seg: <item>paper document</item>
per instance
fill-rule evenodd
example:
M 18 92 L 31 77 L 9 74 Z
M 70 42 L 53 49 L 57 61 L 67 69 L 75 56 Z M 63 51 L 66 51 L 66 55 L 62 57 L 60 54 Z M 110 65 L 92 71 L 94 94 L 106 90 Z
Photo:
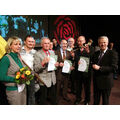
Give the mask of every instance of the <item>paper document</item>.
M 22 92 L 24 90 L 25 86 L 25 84 L 18 84 L 18 92 Z
M 80 57 L 80 63 L 78 67 L 78 71 L 84 72 L 88 72 L 89 64 L 89 58 L 87 57 Z
M 56 70 L 55 64 L 57 61 L 57 56 L 56 55 L 52 55 L 51 57 L 50 55 L 50 60 L 48 64 L 48 71 L 52 71 Z
M 64 63 L 64 67 L 63 65 L 62 72 L 65 73 L 70 73 L 71 72 L 70 68 L 72 65 L 71 61 L 69 60 L 65 60 Z

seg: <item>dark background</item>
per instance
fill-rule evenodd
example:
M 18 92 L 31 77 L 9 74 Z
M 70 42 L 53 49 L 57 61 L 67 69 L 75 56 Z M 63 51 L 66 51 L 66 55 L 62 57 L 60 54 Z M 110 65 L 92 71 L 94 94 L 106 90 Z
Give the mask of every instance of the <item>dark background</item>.
M 120 37 L 119 39 L 120 31 L 120 16 L 118 15 L 73 15 L 72 17 L 72 15 L 69 17 L 74 18 L 72 19 L 76 21 L 76 26 L 78 27 L 79 35 L 85 35 L 87 40 L 90 38 L 92 38 L 94 42 L 94 45 L 97 45 L 97 41 L 98 37 L 104 35 L 108 36 L 108 37 L 110 41 L 110 42 L 114 42 L 115 43 L 115 47 L 118 51 L 119 50 L 120 42 Z M 59 16 L 55 15 L 49 15 L 48 18 L 48 35 L 50 38 L 54 37 L 53 34 L 52 29 L 53 31 L 53 21 L 55 21 L 55 19 Z

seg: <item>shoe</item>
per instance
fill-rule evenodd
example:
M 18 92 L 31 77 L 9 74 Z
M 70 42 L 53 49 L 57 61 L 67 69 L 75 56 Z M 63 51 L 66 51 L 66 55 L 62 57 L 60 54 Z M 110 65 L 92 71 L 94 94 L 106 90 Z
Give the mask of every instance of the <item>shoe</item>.
M 77 99 L 74 103 L 76 105 L 78 105 L 80 103 L 81 99 Z
M 85 105 L 89 105 L 87 101 L 86 103 L 83 104 Z
M 85 101 L 84 100 L 84 105 L 89 105 L 89 102 Z

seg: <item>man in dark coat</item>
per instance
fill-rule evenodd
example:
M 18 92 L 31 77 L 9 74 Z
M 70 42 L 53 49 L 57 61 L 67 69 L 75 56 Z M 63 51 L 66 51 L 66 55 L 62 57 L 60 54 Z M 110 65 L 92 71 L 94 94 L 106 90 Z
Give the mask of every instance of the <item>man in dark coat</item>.
M 91 90 L 90 92 L 91 82 L 91 56 L 92 56 L 94 51 L 91 48 L 90 50 L 90 46 L 88 44 L 84 45 L 86 42 L 85 36 L 79 36 L 77 42 L 79 47 L 80 48 L 76 50 L 75 53 L 75 64 L 76 78 L 75 77 L 76 81 L 76 100 L 74 104 L 80 104 L 78 103 L 82 102 L 82 92 L 84 87 L 85 94 L 84 103 L 85 105 L 89 104 L 90 100 L 90 94 Z M 87 72 L 83 71 L 80 71 L 79 72 L 78 67 L 81 63 L 80 62 L 80 58 L 83 57 L 89 60 L 88 70 Z
M 102 37 L 99 37 L 98 42 L 100 49 L 100 51 L 95 52 L 94 56 L 93 57 L 93 65 L 92 65 L 94 72 L 93 77 L 94 93 L 94 104 L 96 105 L 100 104 L 100 98 L 102 95 L 102 104 L 104 105 L 108 105 L 109 103 L 109 98 L 111 91 L 112 86 L 113 88 L 113 74 L 116 69 L 117 69 L 118 65 L 117 66 L 118 60 L 117 54 L 113 51 L 108 49 L 108 41 L 109 43 L 108 37 L 104 36 L 100 36 Z
M 67 51 L 67 41 L 64 39 L 61 40 L 60 48 L 61 49 L 59 49 L 55 52 L 58 57 L 59 67 L 59 69 L 58 67 L 56 73 L 57 87 L 57 103 L 59 103 L 60 96 L 61 88 L 63 88 L 62 93 L 64 101 L 65 99 L 68 103 L 70 100 L 67 95 L 68 85 L 69 78 L 70 74 L 68 73 L 64 73 L 63 74 L 62 69 L 64 65 L 64 60 L 71 60 L 72 59 L 71 55 L 69 51 Z M 72 67 L 71 68 L 72 70 Z

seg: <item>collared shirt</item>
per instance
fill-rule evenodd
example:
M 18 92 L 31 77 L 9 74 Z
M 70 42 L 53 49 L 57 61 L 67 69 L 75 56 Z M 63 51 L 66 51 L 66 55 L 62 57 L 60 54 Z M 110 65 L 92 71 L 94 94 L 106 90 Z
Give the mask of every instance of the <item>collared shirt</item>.
M 63 49 L 61 47 L 60 50 L 62 57 L 63 59 Z M 64 52 L 66 57 L 66 50 Z
M 96 64 L 99 64 L 101 60 L 108 48 L 107 47 L 104 51 L 100 50 L 100 54 L 98 58 L 98 63 Z
M 20 54 L 22 58 L 29 67 L 33 70 L 33 65 L 34 55 L 36 51 L 37 50 L 32 49 L 29 53 L 27 53 L 24 47 L 25 46 L 23 46 Z
M 53 54 L 55 54 L 55 51 L 53 50 L 49 50 L 50 55 Z
M 102 52 L 104 56 L 105 52 L 109 49 L 107 48 L 103 51 L 100 50 L 100 54 Z
M 67 50 L 70 51 L 72 51 L 74 49 L 68 46 Z
M 105 53 L 108 49 L 107 47 L 103 52 L 105 55 Z
M 48 56 L 50 56 L 50 54 L 49 50 L 45 51 L 46 50 L 42 49 L 44 53 Z

